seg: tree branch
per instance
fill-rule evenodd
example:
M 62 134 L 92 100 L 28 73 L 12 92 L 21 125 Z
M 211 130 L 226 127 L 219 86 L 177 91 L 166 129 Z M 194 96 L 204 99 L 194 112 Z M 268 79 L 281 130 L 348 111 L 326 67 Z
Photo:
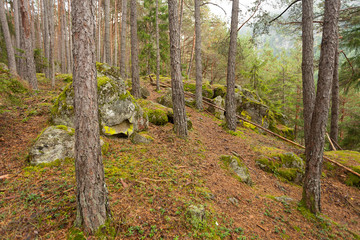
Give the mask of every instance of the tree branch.
M 255 15 L 255 14 L 259 8 L 259 7 L 261 3 L 260 1 L 259 3 L 256 7 L 256 8 L 251 16 L 237 29 L 237 33 L 251 18 Z
M 290 4 L 282 13 L 268 23 L 270 24 L 274 21 L 281 17 L 291 6 L 300 1 L 302 0 L 296 0 Z
M 205 5 L 210 4 L 218 7 L 223 10 L 223 11 L 226 16 L 226 12 L 220 5 L 210 2 L 205 2 L 201 4 L 200 3 L 200 7 Z
M 346 54 L 345 54 L 343 50 L 341 50 L 340 53 L 342 53 L 345 57 L 350 66 L 351 66 L 352 70 L 352 74 L 349 79 L 348 79 L 344 85 L 348 85 L 346 91 L 348 91 L 350 82 L 351 82 L 351 80 L 355 73 L 355 71 L 352 64 L 351 63 L 351 62 L 348 58 Z
M 302 24 L 302 22 L 287 22 L 283 23 L 281 22 L 279 23 L 283 25 L 298 24 Z M 313 23 L 316 23 L 323 24 L 323 21 L 313 21 Z

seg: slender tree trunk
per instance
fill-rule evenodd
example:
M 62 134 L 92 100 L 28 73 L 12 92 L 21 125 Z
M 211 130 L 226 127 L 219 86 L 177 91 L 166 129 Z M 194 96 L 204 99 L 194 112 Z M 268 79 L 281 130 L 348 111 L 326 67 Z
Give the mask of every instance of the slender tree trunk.
M 43 21 L 44 19 L 43 27 L 44 51 L 44 55 L 48 62 L 49 62 L 50 57 L 49 54 L 50 49 L 49 42 L 50 39 L 49 34 L 49 16 L 48 11 L 49 9 L 48 4 L 49 6 L 49 1 L 44 0 L 43 3 Z M 50 63 L 48 63 L 49 65 L 46 69 L 45 72 L 45 76 L 46 78 L 50 78 L 49 72 Z
M 102 0 L 99 0 L 98 3 L 98 11 L 97 20 L 98 32 L 97 51 L 97 61 L 101 62 L 101 4 Z
M 49 64 L 49 73 L 48 71 L 49 76 L 48 77 L 50 80 L 53 88 L 55 88 L 55 74 L 54 57 L 55 51 L 54 46 L 55 40 L 54 17 L 54 0 L 47 0 L 48 2 L 47 6 L 48 8 L 47 13 L 48 19 L 48 23 L 49 51 L 49 56 L 48 60 Z
M 127 22 L 126 24 L 127 16 L 127 0 L 122 0 L 122 11 L 121 30 L 121 39 L 120 62 L 120 73 L 123 79 L 124 78 L 125 80 L 126 76 L 126 34 Z
M 334 69 L 334 61 L 337 45 L 337 29 L 339 13 L 340 0 L 327 0 L 325 3 L 324 19 L 319 68 L 319 76 L 316 97 L 314 106 L 314 110 L 312 114 L 311 127 L 310 131 L 311 135 L 308 135 L 308 142 L 306 154 L 306 166 L 302 200 L 310 211 L 314 213 L 319 213 L 321 209 L 320 199 L 321 195 L 321 185 L 320 183 L 323 153 L 324 144 L 325 140 L 326 126 L 328 115 L 330 95 Z
M 313 39 L 313 0 L 302 0 L 302 71 L 303 93 L 303 104 L 304 108 L 303 112 L 304 118 L 304 129 L 305 143 L 305 147 L 307 147 L 309 142 L 308 137 L 310 134 L 310 128 L 315 97 L 315 89 L 313 71 L 314 66 Z
M 40 49 L 42 48 L 41 39 L 41 17 L 40 17 L 42 12 L 41 9 L 42 8 L 40 2 L 40 0 L 37 0 L 37 10 L 36 27 L 36 48 Z
M 118 62 L 118 16 L 117 1 L 115 1 L 115 8 L 114 6 L 115 12 L 114 17 L 115 21 L 114 32 L 114 58 L 113 65 L 116 66 L 117 66 Z
M 105 62 L 109 64 L 111 64 L 111 59 L 110 34 L 110 0 L 105 0 L 104 5 L 105 24 L 105 37 L 104 41 L 105 45 Z
M 160 69 L 160 55 L 159 38 L 159 23 L 158 10 L 159 6 L 158 1 L 160 0 L 156 0 L 156 58 L 157 56 L 156 63 L 156 90 L 159 91 L 160 89 L 159 81 Z
M 23 68 L 24 71 L 22 75 L 29 83 L 32 89 L 37 90 L 38 88 L 38 84 L 36 76 L 36 70 L 34 60 L 34 56 L 31 30 L 30 21 L 30 11 L 28 8 L 28 4 L 24 2 L 26 1 L 24 0 L 20 0 L 19 2 L 21 21 L 21 47 L 24 51 L 23 58 L 24 56 L 23 65 L 24 63 Z
M 334 70 L 332 85 L 332 94 L 331 103 L 332 101 L 331 110 L 331 121 L 330 134 L 330 138 L 337 143 L 338 143 L 338 130 L 339 110 L 339 79 L 338 70 L 339 64 L 338 60 L 339 56 L 338 47 L 338 38 L 337 41 L 337 46 L 335 55 Z M 338 29 L 337 31 L 337 38 L 338 36 Z
M 14 16 L 14 21 L 15 35 L 16 43 L 15 47 L 18 48 L 20 48 L 20 27 L 19 22 L 20 18 L 19 13 L 19 9 L 18 0 L 13 0 Z
M 132 80 L 132 94 L 135 98 L 139 98 L 141 97 L 140 90 L 139 69 L 138 64 L 138 49 L 137 28 L 137 11 L 136 0 L 131 0 L 130 3 L 130 13 L 131 35 L 131 58 Z
M 3 0 L 0 0 L 0 19 L 2 27 L 3 33 L 5 40 L 7 52 L 8 62 L 9 69 L 15 73 L 17 72 L 15 57 L 14 49 L 12 45 L 11 38 L 7 21 L 7 19 L 5 11 L 4 4 Z
M 70 0 L 68 0 L 68 8 L 69 6 L 68 12 L 69 10 L 68 18 L 69 26 L 68 24 L 69 30 L 68 29 L 69 35 L 69 44 L 70 56 L 69 54 L 70 58 L 70 70 L 68 71 L 72 72 L 73 59 L 72 50 L 72 38 L 70 33 L 72 32 L 71 14 L 71 5 Z
M 29 1 L 29 6 L 30 14 L 31 20 L 30 18 L 31 24 L 30 22 L 31 28 L 32 38 L 33 48 L 37 47 L 36 46 L 36 44 L 37 40 L 36 42 L 35 26 L 35 13 L 34 2 L 31 3 L 31 6 Z
M 196 107 L 199 111 L 203 109 L 202 90 L 202 69 L 201 48 L 201 28 L 200 7 L 200 0 L 194 0 L 195 4 L 195 29 L 196 35 L 195 33 L 196 39 L 195 50 L 196 70 L 196 92 L 195 96 L 196 100 Z
M 58 19 L 59 23 L 58 28 L 58 51 L 59 55 L 58 56 L 60 61 L 61 67 L 61 72 L 64 73 L 66 72 L 65 53 L 64 34 L 64 27 L 63 29 L 64 23 L 63 12 L 64 7 L 63 0 L 58 0 Z
M 182 138 L 186 138 L 188 134 L 186 117 L 184 95 L 183 83 L 181 77 L 181 67 L 180 44 L 180 31 L 178 19 L 177 0 L 168 0 L 169 23 L 170 39 L 170 47 L 171 69 L 171 73 L 172 97 L 174 116 L 174 129 L 177 136 Z
M 237 47 L 237 34 L 238 20 L 239 4 L 239 0 L 233 0 L 232 11 L 231 24 L 230 41 L 228 57 L 227 78 L 227 93 L 226 97 L 225 106 L 226 111 L 225 113 L 227 128 L 230 130 L 235 131 L 236 129 L 237 121 L 235 107 L 235 62 Z
M 110 218 L 110 212 L 108 200 L 108 192 L 105 184 L 103 163 L 101 153 L 98 115 L 97 92 L 97 73 L 95 65 L 96 61 L 95 44 L 95 0 L 72 0 L 73 47 L 74 65 L 73 74 L 75 117 L 75 166 L 77 187 L 76 191 L 77 201 L 77 213 L 76 224 L 84 227 L 85 232 L 93 233 Z
M 70 25 L 67 21 L 67 15 L 69 12 L 69 7 L 68 10 L 65 10 L 64 8 L 64 16 L 63 14 L 64 22 L 64 34 L 65 40 L 64 38 L 65 43 L 66 57 L 66 62 L 67 66 L 66 68 L 68 73 L 72 72 L 71 68 L 70 55 L 71 55 L 69 43 L 69 30 L 68 26 Z
M 192 44 L 192 48 L 190 57 L 188 67 L 187 74 L 188 78 L 190 78 L 192 67 L 193 58 L 195 50 L 196 40 L 196 30 L 194 29 L 193 39 Z M 184 54 L 184 51 L 183 52 Z

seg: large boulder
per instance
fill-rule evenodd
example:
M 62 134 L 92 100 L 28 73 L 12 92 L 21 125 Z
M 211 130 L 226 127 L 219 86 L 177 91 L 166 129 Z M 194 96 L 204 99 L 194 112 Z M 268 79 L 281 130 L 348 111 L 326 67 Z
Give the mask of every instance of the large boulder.
M 45 129 L 39 136 L 30 150 L 29 155 L 29 159 L 31 164 L 36 165 L 42 163 L 47 163 L 52 162 L 56 160 L 62 160 L 68 158 L 74 158 L 74 129 L 63 125 L 56 126 L 51 126 Z
M 140 105 L 144 112 L 144 113 L 148 115 L 149 122 L 154 124 L 157 125 L 164 125 L 169 122 L 169 118 L 173 118 L 173 109 L 171 108 L 166 107 L 160 104 L 147 100 L 142 99 L 138 99 L 137 101 L 139 105 Z
M 225 118 L 224 111 L 217 108 L 213 106 L 209 106 L 208 110 L 216 116 L 214 117 L 220 118 L 218 119 L 224 120 Z M 212 98 L 212 102 L 214 105 L 223 109 L 225 109 L 225 101 L 220 95 L 213 99 Z
M 129 92 L 125 89 L 125 85 L 121 79 L 110 76 L 102 76 L 98 78 L 98 99 L 101 130 L 104 135 L 114 135 L 123 134 L 129 136 L 135 131 L 139 131 L 147 129 L 148 125 L 148 120 L 146 115 Z M 69 83 L 57 98 L 51 111 L 53 123 L 57 125 L 65 125 L 70 127 L 74 127 L 74 90 L 71 82 Z

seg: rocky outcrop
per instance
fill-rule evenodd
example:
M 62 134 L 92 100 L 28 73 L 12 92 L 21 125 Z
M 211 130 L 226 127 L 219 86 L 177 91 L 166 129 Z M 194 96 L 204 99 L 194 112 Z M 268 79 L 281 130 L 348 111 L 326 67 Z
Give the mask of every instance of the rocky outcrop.
M 246 166 L 243 161 L 241 161 L 238 157 L 227 155 L 222 155 L 220 158 L 223 162 L 225 166 L 226 167 L 233 171 L 241 182 L 243 182 L 249 185 L 251 185 L 253 184 L 247 167 Z
M 143 111 L 129 92 L 125 88 L 125 86 L 120 78 L 116 78 L 110 75 L 111 76 L 106 76 L 98 77 L 98 99 L 101 130 L 104 135 L 114 135 L 123 134 L 129 136 L 135 131 L 139 131 L 147 129 L 148 125 L 147 115 Z M 57 98 L 51 111 L 52 119 L 53 123 L 57 125 L 65 125 L 70 127 L 74 127 L 74 90 L 71 82 L 69 83 Z

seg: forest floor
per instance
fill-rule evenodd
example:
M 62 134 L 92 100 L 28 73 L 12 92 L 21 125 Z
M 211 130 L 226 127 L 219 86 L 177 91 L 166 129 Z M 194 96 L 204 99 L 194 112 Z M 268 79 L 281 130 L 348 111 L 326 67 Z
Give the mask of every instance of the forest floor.
M 185 140 L 177 138 L 172 131 L 173 124 L 169 123 L 164 126 L 156 126 L 151 124 L 147 133 L 155 139 L 152 143 L 145 145 L 136 145 L 126 138 L 103 138 L 111 146 L 103 158 L 112 215 L 112 220 L 108 226 L 89 239 L 105 238 L 114 239 L 359 239 L 360 229 L 360 192 L 358 188 L 346 186 L 339 177 L 343 174 L 340 170 L 336 175 L 324 171 L 322 182 L 322 215 L 314 216 L 299 205 L 302 193 L 301 186 L 282 180 L 273 174 L 265 172 L 255 166 L 255 159 L 264 152 L 279 149 L 299 154 L 303 151 L 269 135 L 260 134 L 250 129 L 238 127 L 236 134 L 231 134 L 221 127 L 222 121 L 205 111 L 200 112 L 188 107 L 186 109 L 193 124 L 193 130 L 189 131 L 189 137 Z M 50 83 L 41 77 L 39 91 L 34 95 L 26 96 L 23 106 L 9 107 L 0 112 L 0 177 L 5 175 L 0 181 L 0 239 L 85 239 L 81 231 L 73 226 L 76 214 L 74 162 L 69 160 L 41 166 L 31 166 L 26 159 L 29 148 L 43 128 L 49 125 L 51 99 L 58 94 L 63 83 L 59 80 L 56 92 L 49 88 Z M 220 155 L 231 155 L 235 152 L 241 157 L 249 169 L 254 185 L 250 186 L 239 181 L 220 161 Z M 194 227 L 188 217 L 187 210 L 191 206 L 204 205 L 206 212 L 206 219 Z M 147 87 L 151 94 L 149 99 L 154 101 L 159 95 L 149 83 Z M 279 201 L 274 198 L 286 195 L 294 201 Z

